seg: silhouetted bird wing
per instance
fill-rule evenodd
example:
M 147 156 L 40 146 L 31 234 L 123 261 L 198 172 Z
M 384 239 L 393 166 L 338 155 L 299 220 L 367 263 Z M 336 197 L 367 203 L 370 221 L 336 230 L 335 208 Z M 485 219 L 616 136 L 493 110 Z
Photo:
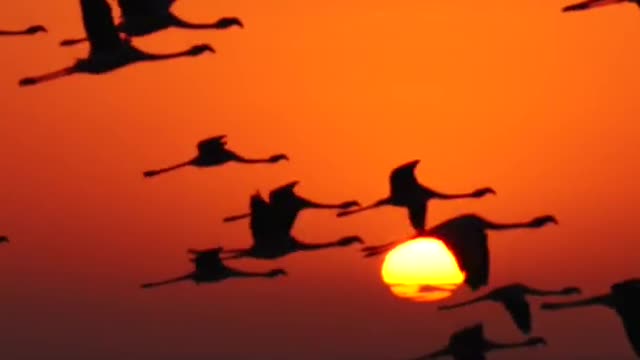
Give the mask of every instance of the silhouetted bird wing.
M 91 53 L 102 52 L 107 52 L 119 49 L 123 46 L 123 42 L 120 37 L 116 29 L 112 15 L 112 11 L 110 6 L 106 0 L 80 0 L 84 28 L 91 47 Z
M 401 165 L 397 167 L 391 172 L 390 179 L 390 184 L 391 194 L 394 194 L 398 192 L 402 192 L 406 187 L 413 187 L 418 184 L 417 178 L 415 176 L 415 169 L 419 162 L 419 160 L 415 160 L 408 163 Z
M 118 0 L 118 4 L 121 10 L 122 16 L 125 19 L 129 17 L 140 17 L 164 15 L 169 13 L 172 6 L 176 0 Z
M 625 332 L 629 342 L 631 345 L 636 356 L 640 358 L 640 317 L 636 316 L 634 317 L 622 316 L 621 318 Z
M 427 202 L 416 202 L 411 204 L 408 208 L 409 217 L 413 228 L 418 231 L 421 231 L 425 229 L 426 224 L 427 206 Z
M 226 269 L 226 267 L 221 260 L 220 255 L 223 250 L 222 248 L 216 248 L 212 249 L 198 253 L 192 260 L 195 266 L 197 272 L 213 272 L 220 271 Z
M 449 343 L 449 347 L 451 350 L 454 359 L 469 360 L 484 360 L 484 333 L 482 324 L 476 324 L 456 332 L 450 336 Z
M 251 198 L 250 209 L 251 207 L 250 228 L 252 233 L 253 241 L 256 247 L 263 247 L 265 248 L 272 247 L 278 243 L 284 242 L 288 239 L 289 229 L 283 227 L 283 222 L 279 213 L 274 209 L 272 205 L 265 201 L 260 194 L 254 194 Z
M 225 137 L 226 139 L 226 135 L 219 135 L 221 136 L 216 136 L 205 139 L 198 142 L 197 147 L 199 153 L 203 153 L 219 151 L 225 148 L 226 144 Z
M 611 294 L 613 299 L 613 304 L 618 315 L 621 319 L 628 339 L 633 349 L 636 356 L 640 357 L 640 286 L 637 280 L 632 279 L 613 285 Z
M 445 243 L 455 257 L 461 270 L 466 273 L 465 283 L 474 291 L 488 284 L 490 269 L 490 259 L 488 245 L 488 237 L 484 229 L 473 221 L 468 221 L 467 217 L 461 216 L 441 223 L 428 230 L 428 234 L 437 238 Z
M 297 197 L 294 191 L 295 187 L 298 185 L 299 181 L 293 181 L 272 190 L 269 194 L 269 201 L 272 205 L 276 203 L 283 203 L 291 201 L 292 199 L 296 199 Z
M 277 212 L 280 225 L 282 230 L 289 234 L 293 228 L 299 212 L 308 201 L 295 193 L 295 188 L 299 182 L 297 181 L 293 181 L 272 190 L 269 194 L 269 202 L 273 210 Z
M 525 334 L 529 334 L 531 330 L 531 315 L 530 306 L 524 297 L 510 297 L 502 300 L 502 304 L 509 313 L 511 317 L 519 329 Z

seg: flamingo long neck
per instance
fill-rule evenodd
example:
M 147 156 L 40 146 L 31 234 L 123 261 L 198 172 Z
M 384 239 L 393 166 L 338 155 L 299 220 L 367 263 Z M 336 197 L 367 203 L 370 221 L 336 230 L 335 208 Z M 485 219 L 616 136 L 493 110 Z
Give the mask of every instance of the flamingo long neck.
M 404 241 L 402 240 L 400 241 L 395 241 L 380 245 L 376 246 L 368 246 L 361 249 L 361 251 L 365 253 L 364 257 L 374 257 L 383 254 L 388 251 L 392 249 L 398 244 Z
M 168 172 L 187 166 L 192 165 L 194 161 L 195 160 L 191 160 L 171 166 L 164 168 L 153 170 L 149 170 L 144 172 L 143 175 L 146 177 L 150 177 L 159 175 Z
M 524 222 L 506 223 L 495 223 L 486 221 L 485 224 L 488 229 L 497 230 L 519 229 L 520 228 L 529 228 L 533 226 L 533 222 L 531 221 Z
M 63 40 L 60 42 L 60 46 L 72 46 L 77 44 L 82 43 L 87 41 L 87 38 L 78 38 L 74 39 L 67 39 Z
M 149 288 L 166 285 L 193 279 L 193 274 L 188 274 L 186 275 L 185 275 L 170 279 L 157 282 L 146 283 L 140 286 L 144 288 Z
M 487 341 L 486 348 L 487 346 L 487 350 L 500 350 L 518 348 L 535 346 L 528 341 L 529 340 L 524 340 L 524 341 L 512 343 L 499 343 Z
M 527 288 L 527 293 L 531 295 L 542 296 L 566 295 L 568 293 L 564 290 L 543 290 L 531 288 Z
M 380 207 L 389 205 L 393 202 L 392 201 L 391 197 L 387 197 L 379 200 L 369 205 L 352 210 L 350 210 L 344 211 L 339 213 L 338 216 L 345 216 L 354 214 L 362 212 Z
M 237 162 L 248 164 L 266 163 L 270 163 L 272 162 L 270 158 L 246 158 L 242 156 L 235 154 L 234 158 L 233 160 Z
M 606 306 L 610 306 L 611 300 L 611 296 L 607 295 L 601 295 L 590 298 L 574 301 L 555 303 L 547 303 L 543 304 L 544 308 L 548 310 L 555 310 L 573 308 L 591 306 L 597 305 Z
M 172 53 L 158 54 L 154 54 L 143 52 L 138 50 L 141 57 L 143 61 L 159 61 L 173 59 L 183 57 L 192 56 L 191 49 L 185 49 L 187 50 Z
M 298 199 L 301 205 L 301 209 L 305 208 L 324 209 L 336 209 L 340 208 L 341 204 L 329 204 L 316 202 L 302 197 L 298 197 Z
M 232 215 L 234 216 L 225 217 L 223 220 L 223 222 L 231 222 L 243 219 L 246 219 L 250 217 L 251 215 L 251 213 L 244 213 L 246 214 Z
M 299 250 L 308 251 L 318 250 L 342 246 L 339 239 L 335 241 L 328 242 L 322 243 L 309 243 L 297 242 L 297 247 Z
M 461 307 L 465 306 L 484 301 L 488 299 L 487 296 L 482 296 L 477 298 L 462 302 L 450 305 L 445 305 L 438 308 L 442 310 L 447 310 Z
M 236 270 L 234 269 L 230 269 L 230 276 L 242 278 L 268 278 L 272 277 L 272 273 L 270 272 L 253 272 Z
M 172 25 L 179 28 L 190 29 L 196 29 L 194 30 L 203 29 L 217 29 L 218 27 L 216 22 L 208 23 L 194 23 L 188 22 L 173 15 L 172 20 Z
M 446 200 L 465 199 L 474 197 L 474 196 L 473 192 L 457 194 L 447 194 L 436 192 L 430 189 L 425 188 L 431 196 L 432 198 Z

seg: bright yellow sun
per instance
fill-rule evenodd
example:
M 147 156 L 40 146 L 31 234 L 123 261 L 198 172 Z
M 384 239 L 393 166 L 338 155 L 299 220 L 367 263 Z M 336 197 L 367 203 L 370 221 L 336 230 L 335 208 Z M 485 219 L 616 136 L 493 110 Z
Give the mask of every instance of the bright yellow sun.
M 400 244 L 387 254 L 383 264 L 381 272 L 383 280 L 396 296 L 411 299 L 415 301 L 436 301 L 450 296 L 456 288 L 462 284 L 466 275 L 460 271 L 456 259 L 442 241 L 434 238 L 418 238 Z

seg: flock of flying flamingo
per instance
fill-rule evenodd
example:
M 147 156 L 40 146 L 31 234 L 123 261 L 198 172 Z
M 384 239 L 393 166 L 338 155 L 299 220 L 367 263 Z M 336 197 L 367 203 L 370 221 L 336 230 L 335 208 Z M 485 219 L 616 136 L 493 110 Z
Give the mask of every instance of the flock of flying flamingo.
M 271 191 L 267 200 L 259 193 L 250 195 L 249 212 L 223 218 L 224 223 L 248 219 L 253 242 L 249 247 L 242 249 L 225 249 L 219 246 L 208 249 L 188 249 L 194 269 L 187 274 L 166 280 L 141 284 L 144 289 L 182 281 L 192 281 L 197 284 L 215 282 L 236 277 L 242 278 L 255 277 L 272 278 L 288 274 L 285 270 L 279 268 L 264 272 L 249 272 L 226 266 L 225 261 L 247 257 L 268 260 L 280 258 L 296 252 L 313 251 L 365 243 L 359 236 L 350 235 L 332 242 L 318 243 L 302 242 L 290 234 L 299 213 L 306 209 L 336 209 L 338 218 L 385 206 L 393 206 L 406 209 L 411 226 L 415 232 L 413 237 L 426 236 L 438 238 L 450 249 L 466 276 L 464 282 L 473 292 L 489 285 L 490 266 L 488 231 L 527 228 L 534 229 L 557 223 L 555 217 L 546 214 L 527 221 L 511 223 L 495 223 L 476 214 L 464 214 L 427 228 L 426 221 L 428 202 L 433 199 L 450 200 L 496 195 L 496 191 L 488 187 L 461 194 L 448 194 L 436 191 L 420 184 L 414 175 L 419 159 L 401 165 L 392 170 L 389 177 L 389 195 L 367 206 L 362 206 L 355 200 L 334 204 L 324 204 L 307 199 L 295 193 L 296 181 L 285 184 Z M 200 55 L 214 50 L 209 44 L 197 44 L 186 50 L 168 54 L 154 54 L 143 51 L 132 45 L 132 38 L 148 35 L 172 27 L 191 29 L 227 29 L 234 26 L 243 27 L 241 20 L 235 17 L 223 17 L 212 23 L 202 24 L 190 23 L 173 14 L 171 8 L 175 0 L 117 0 L 121 13 L 121 21 L 115 24 L 108 0 L 80 0 L 85 37 L 62 40 L 59 46 L 68 46 L 88 42 L 90 48 L 88 56 L 63 69 L 42 75 L 23 78 L 19 82 L 19 86 L 28 86 L 78 73 L 103 74 L 134 63 Z M 614 310 L 619 317 L 636 356 L 640 359 L 640 277 L 612 284 L 609 293 L 575 301 L 543 303 L 540 308 L 548 311 L 587 306 L 600 305 Z M 515 283 L 496 288 L 478 297 L 456 304 L 440 306 L 439 310 L 446 311 L 487 301 L 500 303 L 510 315 L 519 331 L 527 335 L 532 332 L 532 317 L 528 296 L 567 296 L 582 293 L 578 287 L 572 287 L 556 290 L 542 290 Z M 457 360 L 483 360 L 488 351 L 546 344 L 545 338 L 533 337 L 514 343 L 497 343 L 485 338 L 482 324 L 478 323 L 451 334 L 447 347 L 415 359 L 428 359 L 450 356 Z M 143 172 L 143 176 L 149 178 L 187 166 L 212 167 L 234 162 L 249 164 L 272 163 L 289 160 L 286 154 L 277 154 L 262 158 L 248 158 L 228 149 L 225 134 L 201 140 L 197 145 L 197 153 L 192 159 L 167 167 Z M 586 10 L 601 6 L 630 1 L 640 6 L 640 0 L 588 0 L 562 8 L 563 12 Z M 380 245 L 363 247 L 364 257 L 374 257 L 385 253 L 407 239 Z M 0 30 L 0 36 L 31 35 L 48 31 L 43 25 L 35 25 L 22 30 Z M 0 244 L 9 242 L 8 236 L 0 236 Z

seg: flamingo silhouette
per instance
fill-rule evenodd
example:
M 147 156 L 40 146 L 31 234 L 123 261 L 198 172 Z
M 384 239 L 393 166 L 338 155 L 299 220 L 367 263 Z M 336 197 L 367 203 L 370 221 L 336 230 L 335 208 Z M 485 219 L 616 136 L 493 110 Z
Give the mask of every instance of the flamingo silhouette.
M 6 36 L 27 35 L 33 35 L 42 32 L 46 33 L 48 31 L 44 26 L 40 25 L 35 25 L 27 28 L 23 30 L 0 30 L 0 36 Z
M 485 301 L 491 301 L 501 303 L 509 313 L 519 330 L 525 334 L 530 334 L 532 325 L 530 306 L 525 296 L 544 296 L 565 295 L 580 294 L 581 290 L 576 287 L 567 287 L 557 291 L 551 290 L 541 290 L 529 287 L 523 284 L 517 283 L 497 288 L 477 298 L 456 304 L 446 305 L 438 307 L 439 310 L 449 310 Z
M 169 54 L 153 54 L 142 51 L 131 45 L 130 41 L 121 39 L 115 27 L 112 16 L 111 8 L 106 0 L 80 0 L 84 28 L 90 43 L 90 52 L 87 58 L 78 60 L 71 66 L 47 74 L 24 78 L 19 81 L 19 86 L 31 86 L 43 82 L 79 73 L 94 74 L 104 74 L 137 62 L 166 60 L 180 57 L 201 55 L 206 52 L 215 52 L 213 48 L 207 44 L 196 45 L 187 50 Z
M 604 6 L 625 3 L 633 3 L 640 7 L 640 0 L 588 0 L 569 5 L 562 8 L 562 12 L 569 12 L 582 11 Z
M 600 295 L 585 299 L 568 302 L 550 302 L 541 304 L 541 308 L 545 310 L 556 310 L 597 305 L 606 307 L 614 310 L 622 322 L 627 337 L 637 358 L 640 358 L 640 279 L 633 278 L 613 284 L 610 288 L 610 292 L 607 294 Z
M 190 23 L 178 17 L 171 12 L 171 8 L 176 0 L 118 0 L 118 5 L 121 11 L 121 20 L 116 26 L 117 31 L 124 34 L 128 37 L 136 37 L 148 35 L 172 27 L 188 29 L 226 29 L 236 25 L 241 28 L 244 26 L 240 19 L 233 17 L 223 17 L 212 23 L 202 24 Z M 60 42 L 60 46 L 70 46 L 87 41 L 86 37 L 76 39 L 67 39 Z
M 233 161 L 246 164 L 267 163 L 275 163 L 284 160 L 289 160 L 288 156 L 284 154 L 277 154 L 265 159 L 251 159 L 245 158 L 226 148 L 226 135 L 221 135 L 202 140 L 197 145 L 197 155 L 190 160 L 165 168 L 142 172 L 144 177 L 151 177 L 187 166 L 204 167 L 209 167 L 221 165 Z
M 270 208 L 277 212 L 281 215 L 280 220 L 285 222 L 284 226 L 291 230 L 300 212 L 306 209 L 347 209 L 361 205 L 358 201 L 352 200 L 336 204 L 324 204 L 313 201 L 300 196 L 295 193 L 295 187 L 300 183 L 297 181 L 293 181 L 277 188 L 271 191 L 269 195 L 269 200 Z M 251 212 L 238 215 L 230 216 L 223 219 L 224 222 L 230 222 L 251 217 Z
M 475 214 L 465 214 L 445 221 L 425 231 L 424 236 L 434 237 L 444 242 L 456 259 L 462 271 L 466 273 L 465 283 L 474 291 L 488 284 L 490 266 L 487 230 L 506 230 L 524 228 L 540 228 L 551 223 L 558 224 L 556 218 L 550 215 L 539 216 L 529 221 L 503 224 L 492 222 Z M 374 246 L 364 247 L 365 257 L 373 257 L 384 253 L 390 250 L 398 244 L 405 240 Z
M 9 243 L 9 238 L 5 236 L 0 236 L 0 244 L 5 243 Z
M 211 249 L 205 252 L 198 253 L 195 258 L 189 260 L 195 265 L 195 271 L 185 275 L 163 281 L 147 283 L 141 285 L 142 288 L 150 288 L 189 280 L 193 281 L 198 285 L 201 283 L 219 282 L 233 277 L 244 278 L 260 277 L 269 278 L 273 278 L 279 276 L 287 275 L 286 271 L 282 269 L 274 269 L 267 272 L 247 272 L 231 268 L 225 265 L 221 260 L 220 255 L 223 250 L 220 246 L 219 248 Z
M 479 198 L 489 194 L 497 194 L 492 188 L 482 188 L 466 194 L 443 194 L 427 187 L 419 183 L 415 175 L 415 169 L 421 160 L 415 160 L 399 166 L 392 170 L 389 180 L 390 184 L 390 195 L 370 205 L 353 210 L 344 211 L 337 214 L 338 217 L 346 216 L 376 208 L 388 205 L 407 208 L 410 221 L 413 228 L 419 234 L 423 233 L 426 225 L 427 207 L 428 201 L 432 199 L 442 199 L 447 200 L 467 198 Z
M 285 222 L 279 220 L 280 213 L 272 209 L 270 204 L 261 196 L 257 191 L 250 199 L 251 216 L 250 221 L 250 226 L 253 242 L 251 247 L 244 249 L 225 250 L 224 253 L 232 253 L 232 255 L 223 259 L 236 259 L 244 257 L 249 257 L 257 259 L 274 259 L 282 257 L 295 252 L 320 250 L 335 247 L 346 247 L 357 243 L 364 244 L 363 240 L 359 237 L 355 236 L 348 236 L 332 242 L 311 244 L 302 242 L 290 235 L 290 228 L 287 227 Z M 188 252 L 195 254 L 199 254 L 210 250 L 201 250 L 189 249 Z
M 545 339 L 540 337 L 532 337 L 524 341 L 513 343 L 499 343 L 486 339 L 482 323 L 473 325 L 456 332 L 450 336 L 448 346 L 427 355 L 416 358 L 413 360 L 421 360 L 432 359 L 449 356 L 456 360 L 482 360 L 486 359 L 485 354 L 491 351 L 543 345 L 547 344 Z

